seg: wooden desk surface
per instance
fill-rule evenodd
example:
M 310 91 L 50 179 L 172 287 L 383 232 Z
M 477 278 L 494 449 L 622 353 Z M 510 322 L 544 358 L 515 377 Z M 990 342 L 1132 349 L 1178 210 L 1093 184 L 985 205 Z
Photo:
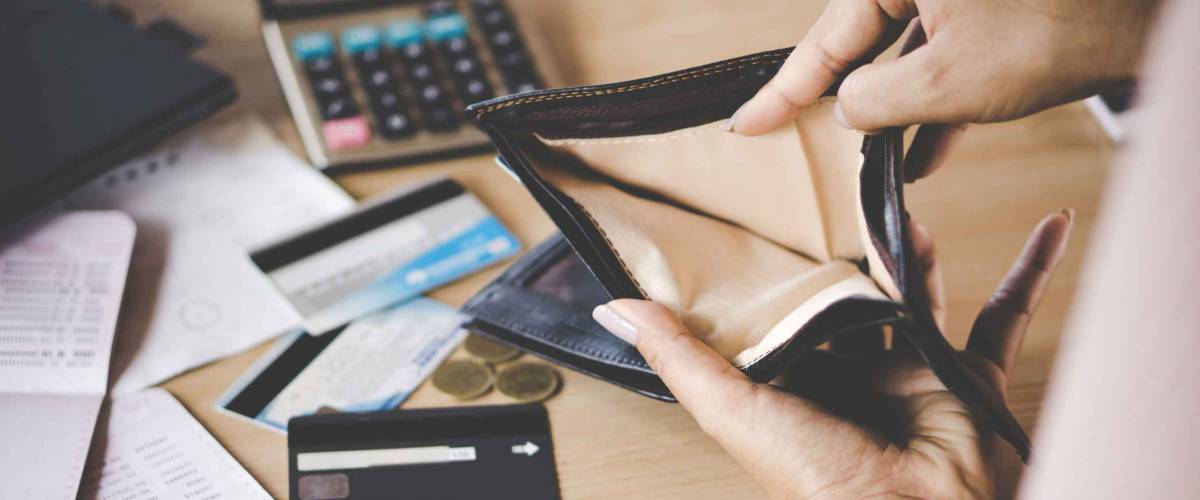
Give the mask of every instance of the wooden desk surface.
M 1112 148 L 1081 105 L 1074 104 L 1006 124 L 973 127 L 941 173 L 910 188 L 908 209 L 934 232 L 947 285 L 951 342 L 961 346 L 976 312 L 1022 246 L 1028 232 L 1042 215 L 1067 207 L 1077 209 L 1074 243 L 1034 321 L 1012 378 L 1011 403 L 1020 421 L 1031 429 L 1035 423 L 1059 336 L 1076 285 L 1085 244 L 1089 237 Z M 643 76 L 796 43 L 823 7 L 820 1 L 746 0 L 735 4 L 721 0 L 660 0 L 653 2 L 608 2 L 601 0 L 510 0 L 522 16 L 543 31 L 568 84 L 595 83 Z M 675 405 L 659 403 L 564 369 L 564 390 L 548 403 L 562 492 L 565 498 L 752 498 L 764 496 L 754 482 Z M 298 137 L 265 53 L 256 4 L 251 0 L 116 0 L 134 10 L 140 23 L 165 14 L 209 38 L 198 56 L 235 76 L 241 97 L 228 113 L 254 112 L 264 117 L 302 157 Z M 284 437 L 216 412 L 213 401 L 264 351 L 266 345 L 182 375 L 164 384 L 274 496 L 287 496 L 286 445 Z M 338 176 L 337 181 L 359 198 L 439 172 L 447 172 L 474 190 L 528 246 L 540 241 L 553 228 L 529 196 L 494 166 L 487 154 L 438 163 Z M 431 294 L 436 298 L 457 305 L 500 272 L 496 267 Z M 1001 495 L 1011 496 L 1022 468 L 1009 452 L 1002 467 Z M 404 406 L 421 407 L 451 404 L 446 397 L 425 386 Z M 477 403 L 503 402 L 494 393 Z

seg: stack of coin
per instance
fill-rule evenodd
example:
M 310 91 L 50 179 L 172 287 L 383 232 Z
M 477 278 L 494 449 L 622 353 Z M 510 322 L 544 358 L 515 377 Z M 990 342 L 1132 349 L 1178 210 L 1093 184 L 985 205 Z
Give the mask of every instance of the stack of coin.
M 519 357 L 521 353 L 514 347 L 472 334 L 464 342 L 464 349 L 476 359 L 455 359 L 444 362 L 432 375 L 432 383 L 437 389 L 460 400 L 474 399 L 487 393 L 494 385 L 502 394 L 521 402 L 533 402 L 543 400 L 553 395 L 561 385 L 557 371 L 542 363 L 523 362 L 500 368 L 498 375 L 491 367 L 511 361 Z

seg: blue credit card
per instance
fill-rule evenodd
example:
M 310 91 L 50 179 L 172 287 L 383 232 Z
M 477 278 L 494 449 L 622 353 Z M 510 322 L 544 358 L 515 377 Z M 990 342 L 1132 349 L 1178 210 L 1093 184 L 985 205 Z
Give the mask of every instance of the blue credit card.
M 304 329 L 311 335 L 321 335 L 364 315 L 408 299 L 511 256 L 519 251 L 519 242 L 474 195 L 452 180 L 442 178 L 365 204 L 350 214 L 320 225 L 254 252 L 250 257 L 302 316 Z

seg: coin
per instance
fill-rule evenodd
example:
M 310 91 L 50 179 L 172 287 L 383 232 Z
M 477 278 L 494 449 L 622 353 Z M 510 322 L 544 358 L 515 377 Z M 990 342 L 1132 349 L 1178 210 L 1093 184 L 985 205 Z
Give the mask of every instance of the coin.
M 477 361 L 464 359 L 446 361 L 435 370 L 432 376 L 432 384 L 441 391 L 460 400 L 467 400 L 481 396 L 490 390 L 494 380 L 494 376 L 490 368 Z
M 512 365 L 500 371 L 497 376 L 496 387 L 502 393 L 521 402 L 531 402 L 544 400 L 553 394 L 559 386 L 559 378 L 557 372 L 545 364 L 528 362 L 523 362 Z
M 520 351 L 509 345 L 500 343 L 478 335 L 472 334 L 465 340 L 464 345 L 467 352 L 488 362 L 495 363 L 501 363 L 515 358 L 520 355 Z

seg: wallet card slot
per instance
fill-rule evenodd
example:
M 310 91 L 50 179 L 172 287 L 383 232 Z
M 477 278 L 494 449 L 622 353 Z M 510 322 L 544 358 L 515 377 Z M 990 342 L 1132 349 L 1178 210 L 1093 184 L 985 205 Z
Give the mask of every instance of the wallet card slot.
M 463 309 L 477 320 L 503 327 L 508 330 L 521 332 L 526 338 L 560 349 L 570 351 L 596 361 L 651 373 L 648 366 L 634 347 L 614 337 L 591 319 L 591 307 L 580 307 L 565 303 L 554 297 L 543 295 L 524 288 L 498 283 L 490 287 Z

